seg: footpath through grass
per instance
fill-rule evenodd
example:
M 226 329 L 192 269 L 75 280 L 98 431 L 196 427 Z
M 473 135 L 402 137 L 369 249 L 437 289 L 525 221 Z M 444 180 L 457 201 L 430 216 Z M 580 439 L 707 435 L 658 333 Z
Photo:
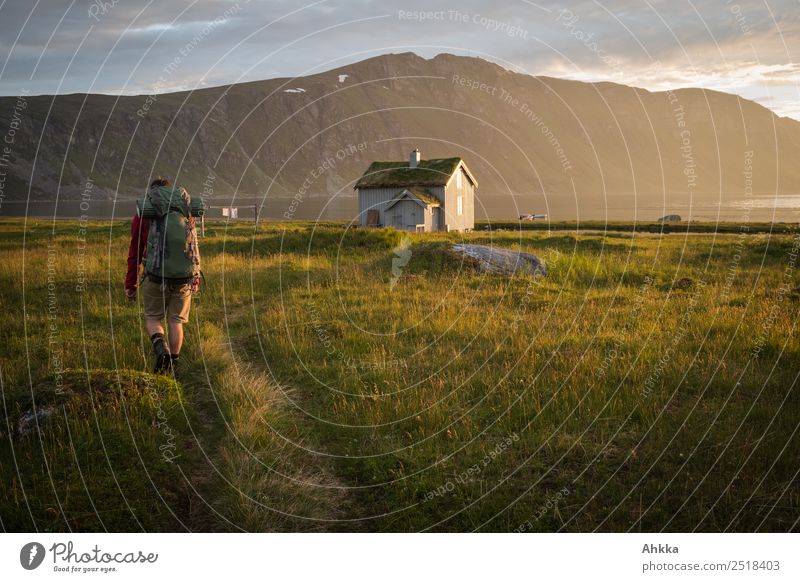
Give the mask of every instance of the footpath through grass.
M 5 420 L 0 439 L 0 517 L 5 530 L 215 531 L 219 530 L 472 531 L 785 531 L 798 528 L 799 356 L 798 234 L 649 235 L 540 232 L 476 232 L 463 236 L 470 242 L 526 250 L 544 258 L 550 274 L 545 278 L 488 276 L 447 250 L 458 234 L 405 235 L 394 231 L 347 230 L 340 225 L 266 224 L 254 238 L 251 225 L 209 224 L 201 249 L 208 286 L 196 302 L 187 335 L 187 352 L 175 382 L 146 375 L 150 355 L 138 306 L 125 303 L 121 289 L 128 224 L 92 223 L 83 238 L 78 223 L 27 222 L 15 221 L 0 221 L 0 282 L 5 306 L 1 366 Z M 16 428 L 33 403 L 48 413 L 23 434 Z

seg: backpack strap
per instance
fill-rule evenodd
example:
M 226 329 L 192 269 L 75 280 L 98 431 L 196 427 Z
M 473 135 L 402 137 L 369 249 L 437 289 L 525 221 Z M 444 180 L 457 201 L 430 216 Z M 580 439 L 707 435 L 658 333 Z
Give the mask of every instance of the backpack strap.
M 155 236 L 154 245 L 153 269 L 157 271 L 161 269 L 165 251 L 164 247 L 165 239 L 164 224 L 166 215 L 163 211 L 163 198 L 158 187 L 154 187 L 148 192 L 147 196 L 156 214 L 155 218 L 151 219 L 151 227 L 154 231 Z
M 155 187 L 148 191 L 147 196 L 150 202 L 156 213 L 158 217 L 163 217 L 164 213 L 162 205 L 163 198 L 160 194 L 159 188 Z
M 200 254 L 196 228 L 196 222 L 191 210 L 191 197 L 186 189 L 180 187 L 178 191 L 180 196 L 180 208 L 186 219 L 186 226 L 184 244 L 184 254 L 192 264 L 193 278 L 197 279 L 201 276 L 202 272 L 200 268 Z

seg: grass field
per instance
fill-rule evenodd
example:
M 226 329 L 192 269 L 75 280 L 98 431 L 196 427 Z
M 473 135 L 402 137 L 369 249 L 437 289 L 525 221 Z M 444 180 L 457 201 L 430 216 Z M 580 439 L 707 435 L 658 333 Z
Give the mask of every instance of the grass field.
M 727 227 L 725 234 L 670 235 L 498 230 L 410 236 L 390 230 L 347 230 L 340 224 L 264 223 L 254 237 L 252 224 L 209 223 L 201 247 L 207 284 L 194 304 L 180 368 L 174 380 L 147 375 L 152 355 L 141 322 L 141 303 L 127 304 L 122 291 L 129 223 L 4 220 L 0 222 L 2 314 L 0 464 L 0 526 L 7 531 L 797 531 L 800 512 L 800 440 L 799 231 L 784 224 L 778 233 Z M 484 273 L 449 252 L 449 243 L 463 240 L 532 252 L 547 262 L 548 277 L 505 277 Z

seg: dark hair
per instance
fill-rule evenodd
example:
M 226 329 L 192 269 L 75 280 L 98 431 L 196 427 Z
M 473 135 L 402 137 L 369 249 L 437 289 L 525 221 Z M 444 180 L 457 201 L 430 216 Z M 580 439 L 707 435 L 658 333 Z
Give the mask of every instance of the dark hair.
M 170 180 L 166 178 L 163 178 L 160 176 L 151 181 L 150 188 L 163 187 L 169 186 L 170 184 Z

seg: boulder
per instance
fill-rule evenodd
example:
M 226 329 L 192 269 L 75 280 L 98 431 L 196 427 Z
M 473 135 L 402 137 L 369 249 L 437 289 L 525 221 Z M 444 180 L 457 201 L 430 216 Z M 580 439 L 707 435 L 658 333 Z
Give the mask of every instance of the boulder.
M 452 251 L 471 258 L 477 261 L 480 269 L 489 272 L 506 275 L 519 274 L 539 275 L 546 276 L 547 272 L 545 264 L 536 256 L 529 253 L 498 248 L 489 246 L 472 244 L 455 244 Z
M 658 222 L 679 222 L 682 220 L 680 215 L 674 214 L 670 214 L 662 217 L 658 219 Z

